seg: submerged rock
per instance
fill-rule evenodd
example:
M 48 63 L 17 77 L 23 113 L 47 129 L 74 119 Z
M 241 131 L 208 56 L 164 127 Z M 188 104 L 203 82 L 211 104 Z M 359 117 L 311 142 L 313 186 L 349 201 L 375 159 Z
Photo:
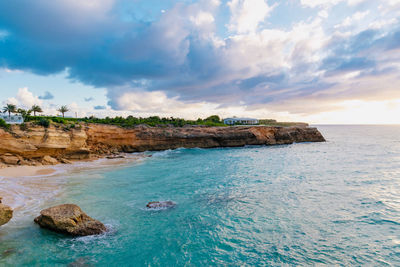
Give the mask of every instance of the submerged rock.
M 175 207 L 176 205 L 177 204 L 172 201 L 152 201 L 154 202 L 150 202 L 145 206 L 149 209 L 166 209 Z
M 107 230 L 103 223 L 90 217 L 81 210 L 77 205 L 71 204 L 63 204 L 46 209 L 41 211 L 41 215 L 33 220 L 42 227 L 58 232 L 68 234 L 75 236 L 83 236 L 100 234 Z
M 14 248 L 10 248 L 5 250 L 1 253 L 2 258 L 3 257 L 4 258 L 12 255 L 16 253 L 18 251 Z
M 0 196 L 0 226 L 5 224 L 10 221 L 13 215 L 13 211 L 10 207 L 3 204 L 2 203 L 2 199 Z
M 90 263 L 90 258 L 86 257 L 81 257 L 75 260 L 75 261 L 68 264 L 68 267 L 84 267 L 95 266 Z

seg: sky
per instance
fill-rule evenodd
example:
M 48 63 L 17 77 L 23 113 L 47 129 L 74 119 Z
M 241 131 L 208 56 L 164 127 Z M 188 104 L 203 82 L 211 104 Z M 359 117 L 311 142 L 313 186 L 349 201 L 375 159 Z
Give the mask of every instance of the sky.
M 0 104 L 12 103 L 24 109 L 38 103 L 44 110 L 44 114 L 56 115 L 58 106 L 67 105 L 70 110 L 66 116 L 159 116 L 195 119 L 215 114 L 224 117 L 274 118 L 283 121 L 304 121 L 316 124 L 400 124 L 400 0 L 181 0 L 14 0 L 0 2 Z

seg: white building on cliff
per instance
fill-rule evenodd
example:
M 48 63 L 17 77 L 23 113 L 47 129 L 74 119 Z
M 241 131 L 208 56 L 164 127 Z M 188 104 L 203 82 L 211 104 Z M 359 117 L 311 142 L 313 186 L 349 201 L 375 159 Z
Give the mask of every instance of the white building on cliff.
M 254 125 L 259 124 L 259 120 L 258 119 L 250 118 L 227 118 L 225 119 L 224 120 L 224 124 L 231 125 L 239 124 L 240 125 Z
M 10 116 L 6 114 L 0 114 L 0 119 L 2 119 L 7 122 L 5 123 L 12 124 L 21 124 L 25 121 L 24 120 L 22 116 L 23 115 L 12 115 Z

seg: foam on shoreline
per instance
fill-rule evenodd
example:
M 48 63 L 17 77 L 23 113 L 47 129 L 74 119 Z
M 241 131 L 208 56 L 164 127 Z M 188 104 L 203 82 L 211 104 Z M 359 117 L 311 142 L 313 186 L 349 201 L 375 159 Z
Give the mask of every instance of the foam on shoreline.
M 11 167 L 0 169 L 0 194 L 3 198 L 3 202 L 11 207 L 15 210 L 14 217 L 9 224 L 10 226 L 22 219 L 28 214 L 37 214 L 40 210 L 41 204 L 52 198 L 56 198 L 62 193 L 66 183 L 68 183 L 68 176 L 88 172 L 95 169 L 97 171 L 110 168 L 117 168 L 127 166 L 135 162 L 139 162 L 148 157 L 145 153 L 124 154 L 125 158 L 111 159 L 104 158 L 88 161 L 77 161 L 72 164 L 61 164 L 50 166 L 23 166 Z

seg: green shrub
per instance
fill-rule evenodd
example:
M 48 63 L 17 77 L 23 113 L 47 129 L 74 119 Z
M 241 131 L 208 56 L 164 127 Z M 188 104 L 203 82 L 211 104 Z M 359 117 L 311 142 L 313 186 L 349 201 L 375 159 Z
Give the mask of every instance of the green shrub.
M 6 123 L 6 121 L 2 119 L 0 119 L 0 128 L 9 129 L 10 127 L 10 125 Z
M 41 118 L 38 123 L 39 125 L 44 127 L 47 128 L 50 126 L 50 122 L 49 120 L 45 118 Z
M 222 122 L 219 116 L 217 115 L 213 115 L 208 117 L 205 119 L 205 121 L 209 121 L 215 123 L 220 123 Z
M 66 120 L 64 118 L 56 117 L 52 117 L 51 120 L 56 123 L 59 123 L 66 124 Z

